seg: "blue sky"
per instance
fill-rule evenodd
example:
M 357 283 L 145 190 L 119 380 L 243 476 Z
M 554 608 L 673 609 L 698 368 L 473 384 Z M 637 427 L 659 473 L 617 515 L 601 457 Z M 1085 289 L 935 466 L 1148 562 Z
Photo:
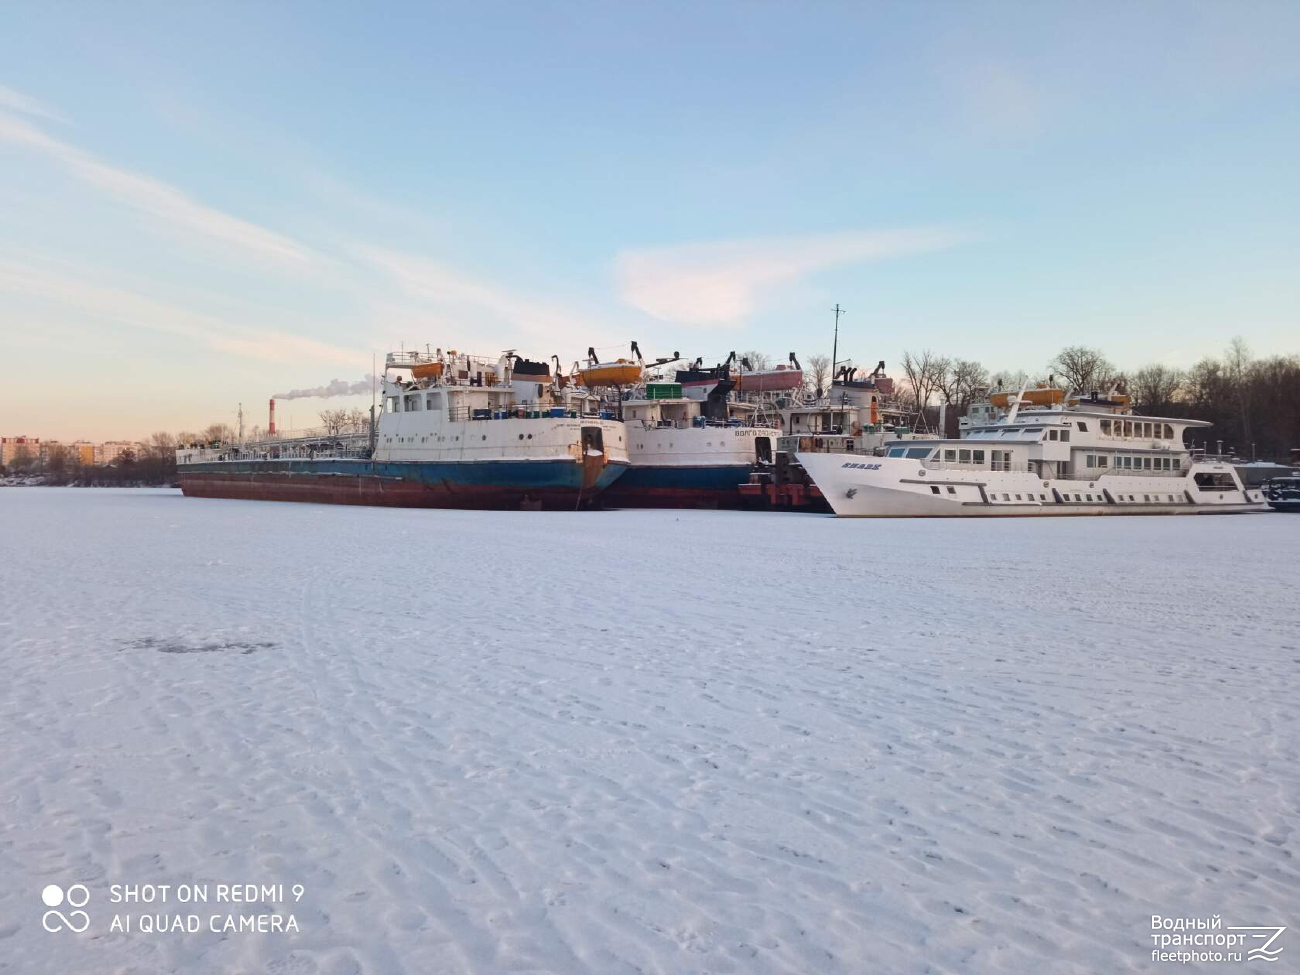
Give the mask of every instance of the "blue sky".
M 575 358 L 590 344 L 613 352 L 635 338 L 647 353 L 722 356 L 732 349 L 829 353 L 831 306 L 846 306 L 841 351 L 869 363 L 925 347 L 1002 369 L 1039 372 L 1062 345 L 1095 344 L 1125 367 L 1159 360 L 1184 367 L 1242 334 L 1258 354 L 1297 351 L 1300 313 L 1300 3 L 1133 4 L 715 4 L 7 4 L 0 27 L 0 432 L 65 438 L 131 436 L 230 419 L 239 401 L 258 420 L 271 393 L 364 376 L 373 354 L 404 343 Z M 337 401 L 302 399 L 283 406 L 300 426 Z

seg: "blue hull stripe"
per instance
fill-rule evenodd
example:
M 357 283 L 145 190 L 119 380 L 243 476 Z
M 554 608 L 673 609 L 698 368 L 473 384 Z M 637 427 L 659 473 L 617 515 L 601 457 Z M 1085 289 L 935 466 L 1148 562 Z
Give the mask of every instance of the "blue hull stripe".
M 613 489 L 617 492 L 646 489 L 667 489 L 715 491 L 735 490 L 739 485 L 748 481 L 754 466 L 746 464 L 706 467 L 630 466 Z
M 193 475 L 266 476 L 272 479 L 281 473 L 326 477 L 339 475 L 368 478 L 381 478 L 462 488 L 501 488 L 527 490 L 582 488 L 583 466 L 571 460 L 539 461 L 491 461 L 438 463 L 416 462 L 374 462 L 359 460 L 327 459 L 317 460 L 297 459 L 264 461 L 236 461 L 181 465 L 178 473 L 181 478 Z M 609 464 L 599 473 L 594 490 L 602 490 L 614 482 L 628 468 L 621 464 Z

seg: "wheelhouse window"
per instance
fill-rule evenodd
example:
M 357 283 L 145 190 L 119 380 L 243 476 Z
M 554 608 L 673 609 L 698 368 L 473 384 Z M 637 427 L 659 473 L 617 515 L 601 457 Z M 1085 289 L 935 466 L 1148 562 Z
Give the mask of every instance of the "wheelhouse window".
M 439 409 L 441 406 L 442 393 L 428 393 L 426 397 L 426 409 L 431 410 Z
M 1055 429 L 1053 429 L 1048 432 L 1048 439 L 1052 441 L 1058 441 L 1058 431 Z
M 975 464 L 983 465 L 985 461 L 985 450 L 972 450 L 972 462 Z
M 924 447 L 914 447 L 906 449 L 906 457 L 913 459 L 926 459 L 929 455 L 932 448 Z
M 957 454 L 955 449 L 944 449 L 944 461 L 949 462 L 956 462 Z
M 968 449 L 959 449 L 959 463 L 968 464 L 971 462 L 971 451 Z
M 395 413 L 400 411 L 399 403 L 400 403 L 399 397 L 395 396 L 386 398 L 386 411 L 390 413 Z
M 1068 442 L 1070 439 L 1070 430 L 1061 430 L 1060 433 L 1059 440 L 1063 442 Z
M 1087 422 L 1083 421 L 1077 421 L 1077 427 L 1080 432 L 1088 432 Z
M 421 407 L 421 396 L 417 393 L 415 394 L 408 394 L 405 398 L 405 411 L 419 411 Z
M 1111 436 L 1111 421 L 1108 419 L 1102 419 L 1100 422 L 1101 433 L 1107 436 Z
M 1163 424 L 1164 439 L 1173 441 L 1174 437 L 1173 427 L 1169 424 Z

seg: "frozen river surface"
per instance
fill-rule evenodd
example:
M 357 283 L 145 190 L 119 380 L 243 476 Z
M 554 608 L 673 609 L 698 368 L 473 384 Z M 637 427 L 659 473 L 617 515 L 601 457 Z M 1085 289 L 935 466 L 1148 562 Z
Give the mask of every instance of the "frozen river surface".
M 169 491 L 2 489 L 0 513 L 0 971 L 82 973 L 744 973 L 1233 971 L 1241 965 L 1152 963 L 1151 916 L 1221 918 L 1226 925 L 1292 925 L 1275 943 L 1287 971 L 1300 951 L 1299 517 L 1279 516 L 848 522 L 803 515 L 648 512 L 557 514 L 390 510 L 184 499 Z M 87 931 L 43 930 L 42 888 L 85 884 Z M 211 917 L 292 913 L 296 932 L 212 931 Z M 283 900 L 217 904 L 217 884 L 284 884 Z M 167 903 L 112 903 L 112 885 L 171 885 Z M 146 933 L 144 926 L 194 914 L 200 930 Z M 177 903 L 180 884 L 208 890 L 210 903 Z

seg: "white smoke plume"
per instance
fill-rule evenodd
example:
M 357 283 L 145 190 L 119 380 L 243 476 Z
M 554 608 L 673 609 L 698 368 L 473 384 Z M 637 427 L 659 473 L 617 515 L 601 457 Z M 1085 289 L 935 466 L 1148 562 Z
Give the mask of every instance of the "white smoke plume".
M 350 382 L 339 379 L 334 379 L 326 385 L 311 388 L 295 389 L 285 393 L 276 394 L 273 398 L 278 401 L 305 398 L 329 398 L 340 396 L 367 394 L 371 392 L 374 377 L 368 374 L 362 381 Z

